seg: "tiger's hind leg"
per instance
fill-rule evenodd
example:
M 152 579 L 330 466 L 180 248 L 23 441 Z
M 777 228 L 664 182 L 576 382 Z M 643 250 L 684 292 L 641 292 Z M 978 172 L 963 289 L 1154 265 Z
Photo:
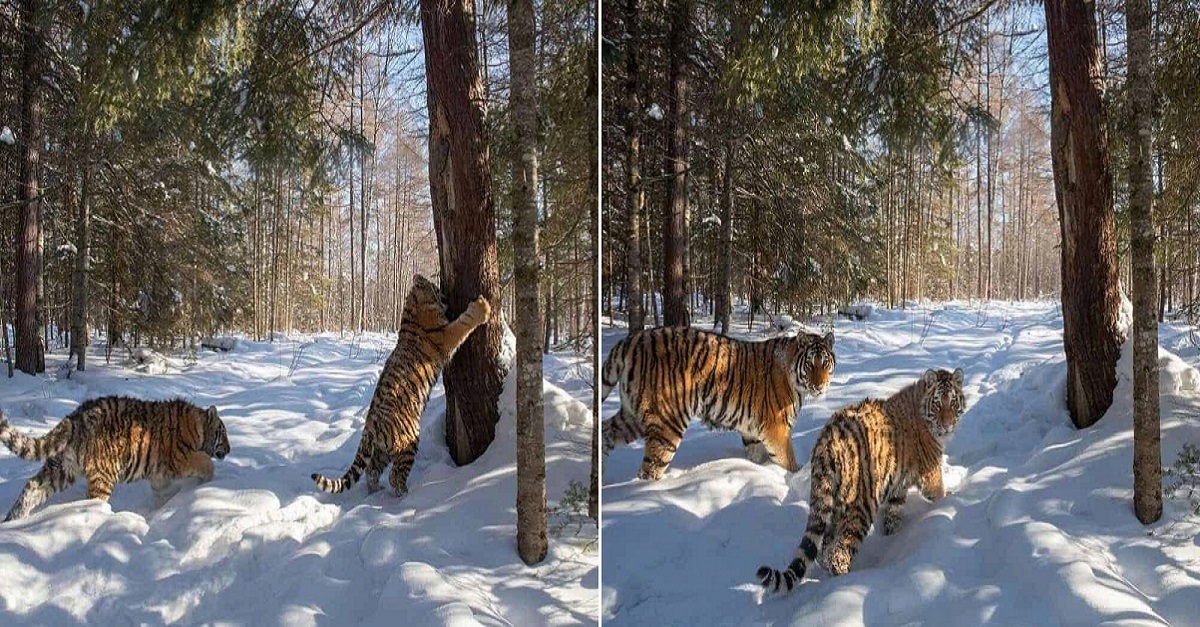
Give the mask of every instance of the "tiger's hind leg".
M 795 472 L 801 469 L 795 458 L 790 436 L 790 428 L 786 422 L 780 422 L 767 427 L 764 431 L 763 442 L 772 459 L 786 470 L 790 472 Z
M 367 461 L 365 470 L 366 480 L 366 485 L 368 494 L 373 494 L 381 489 L 380 481 L 382 474 L 390 462 L 390 460 L 386 452 L 376 447 Z
M 686 427 L 686 419 L 661 417 L 661 415 L 647 413 L 645 421 L 645 453 L 638 477 L 645 480 L 656 481 L 660 479 L 669 465 L 676 453 Z
M 419 443 L 419 437 L 412 442 L 391 456 L 392 468 L 389 477 L 389 481 L 397 496 L 402 497 L 408 494 L 407 481 L 413 467 Z
M 627 411 L 622 407 L 614 416 L 602 423 L 602 459 L 607 459 L 608 454 L 615 448 L 629 444 L 644 437 L 643 422 L 635 413 Z
M 884 535 L 893 535 L 899 531 L 903 522 L 903 510 L 907 496 L 907 490 L 897 495 L 890 496 L 885 502 L 883 508 L 884 526 Z
M 60 456 L 49 458 L 39 472 L 27 482 L 16 502 L 8 513 L 3 522 L 17 520 L 26 516 L 35 508 L 54 494 L 67 488 L 77 479 L 74 464 Z
M 870 528 L 871 516 L 863 503 L 847 505 L 837 527 L 837 535 L 830 550 L 828 568 L 832 575 L 839 576 L 847 573 L 853 560 Z

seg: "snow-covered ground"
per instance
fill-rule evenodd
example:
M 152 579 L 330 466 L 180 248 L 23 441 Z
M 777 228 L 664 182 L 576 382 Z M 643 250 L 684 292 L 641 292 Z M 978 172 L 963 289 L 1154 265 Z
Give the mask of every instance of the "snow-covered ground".
M 807 461 L 819 430 L 833 410 L 867 396 L 887 396 L 930 367 L 963 367 L 969 407 L 948 447 L 944 470 L 951 495 L 933 505 L 914 493 L 908 499 L 904 529 L 888 538 L 877 529 L 868 537 L 849 574 L 834 579 L 817 567 L 798 590 L 789 595 L 762 595 L 754 574 L 759 565 L 787 566 L 802 535 L 808 512 L 808 468 L 791 476 L 775 465 L 758 466 L 744 459 L 738 435 L 692 425 L 664 478 L 655 484 L 635 479 L 642 454 L 641 443 L 612 452 L 605 469 L 602 528 L 604 574 L 600 609 L 606 625 L 728 624 L 865 625 L 1200 625 L 1200 522 L 1182 501 L 1167 501 L 1162 521 L 1146 528 L 1132 516 L 1132 388 L 1128 350 L 1122 358 L 1113 408 L 1095 427 L 1079 432 L 1072 427 L 1065 406 L 1061 313 L 1054 303 L 994 303 L 982 309 L 962 302 L 900 311 L 877 310 L 871 321 L 837 321 L 837 369 L 826 397 L 806 400 L 791 437 L 798 456 Z M 1183 326 L 1167 325 L 1161 331 L 1163 461 L 1169 465 L 1184 442 L 1200 443 L 1200 354 Z M 603 337 L 606 351 L 626 333 L 610 326 Z M 612 416 L 619 404 L 614 392 L 602 406 L 602 416 Z M 742 323 L 735 335 L 761 338 L 760 323 L 751 334 Z
M 244 342 L 232 353 L 201 353 L 195 364 L 177 357 L 147 373 L 93 358 L 86 372 L 61 378 L 63 355 L 52 355 L 48 376 L 0 378 L 0 406 L 17 428 L 40 435 L 88 397 L 117 393 L 153 398 L 182 397 L 204 406 L 216 404 L 229 430 L 233 452 L 216 466 L 216 479 L 200 487 L 187 486 L 157 511 L 147 482 L 119 485 L 109 505 L 85 498 L 82 480 L 22 521 L 0 525 L 0 625 L 238 624 L 243 625 L 525 625 L 594 623 L 597 612 L 598 555 L 594 525 L 571 516 L 553 515 L 550 556 L 533 569 L 520 562 L 515 549 L 515 449 L 512 387 L 506 388 L 497 439 L 477 462 L 458 469 L 449 461 L 439 417 L 446 406 L 441 384 L 435 388 L 423 419 L 421 447 L 406 499 L 397 499 L 387 489 L 368 497 L 362 484 L 340 495 L 318 493 L 309 476 L 315 470 L 339 476 L 352 460 L 379 372 L 395 341 L 392 335 L 368 334 L 356 340 L 329 335 L 279 340 L 273 344 Z M 564 354 L 546 357 L 547 495 L 553 508 L 572 482 L 589 483 L 591 366 L 586 361 Z M 6 511 L 38 466 L 0 449 L 0 508 Z

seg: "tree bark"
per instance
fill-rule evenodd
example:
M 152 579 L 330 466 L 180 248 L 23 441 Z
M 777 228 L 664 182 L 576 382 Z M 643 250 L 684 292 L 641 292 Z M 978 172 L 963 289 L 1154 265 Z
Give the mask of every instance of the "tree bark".
M 666 326 L 685 326 L 689 325 L 685 284 L 685 269 L 687 241 L 687 178 L 688 174 L 687 151 L 687 72 L 688 34 L 692 11 L 691 0 L 672 0 L 671 7 L 669 46 L 670 63 L 669 74 L 671 94 L 669 101 L 669 143 L 666 159 L 671 175 L 669 193 L 665 196 L 663 230 L 663 321 Z
M 628 307 L 628 326 L 631 333 L 642 330 L 645 325 L 645 312 L 643 306 L 641 239 L 640 223 L 645 201 L 645 193 L 641 177 L 640 161 L 641 157 L 641 128 L 642 114 L 640 96 L 640 72 L 639 57 L 641 42 L 638 5 L 640 0 L 626 0 L 625 9 L 626 41 L 625 59 L 626 81 L 625 85 L 626 141 L 626 215 L 628 220 L 629 236 L 626 246 L 626 280 Z
M 21 104 L 23 123 L 23 157 L 21 165 L 22 189 L 15 240 L 15 269 L 16 273 L 15 322 L 16 368 L 26 373 L 34 374 L 44 370 L 43 348 L 39 338 L 39 286 L 41 282 L 40 213 L 41 202 L 39 190 L 41 130 L 42 15 L 43 9 L 40 0 L 22 0 L 21 9 L 23 35 Z
M 475 331 L 459 349 L 443 374 L 447 397 L 446 440 L 452 459 L 459 465 L 470 463 L 481 455 L 493 440 L 499 415 L 497 405 L 506 368 L 499 360 L 504 327 L 500 315 L 500 292 L 496 243 L 496 224 L 487 141 L 483 120 L 483 84 L 477 59 L 472 0 L 420 0 L 428 92 L 431 145 L 444 143 L 446 152 L 444 160 L 430 159 L 431 194 L 434 200 L 442 278 L 449 316 L 456 317 L 480 294 L 490 301 L 494 313 L 480 331 Z
M 546 507 L 544 420 L 539 300 L 539 243 L 537 217 L 537 101 L 535 71 L 535 18 L 532 0 L 509 0 L 508 7 L 509 48 L 511 75 L 510 115 L 516 136 L 516 152 L 512 167 L 514 187 L 512 198 L 515 299 L 516 303 L 514 324 L 517 343 L 516 368 L 517 464 L 517 543 L 520 557 L 528 565 L 540 563 L 548 551 Z
M 588 515 L 595 522 L 599 523 L 600 462 L 600 386 L 592 385 L 592 418 L 590 483 L 588 501 Z M 600 197 L 599 160 L 599 137 L 597 132 L 589 132 L 589 189 L 588 206 L 592 214 L 589 218 L 591 250 L 596 251 L 600 245 L 599 202 Z M 593 28 L 589 59 L 588 103 L 590 128 L 597 129 L 599 123 L 597 105 L 599 95 L 598 50 L 600 38 L 599 23 L 596 19 Z M 598 312 L 594 312 L 591 319 L 592 331 L 592 362 L 597 373 L 600 362 L 600 348 L 601 330 Z M 600 275 L 597 258 L 593 257 L 592 284 L 592 303 L 600 290 Z
M 1067 404 L 1074 424 L 1080 429 L 1094 424 L 1111 406 L 1115 384 L 1115 366 L 1123 338 L 1117 324 L 1120 305 L 1111 176 L 1096 31 L 1094 5 L 1083 0 L 1046 0 L 1045 7 L 1048 39 L 1051 98 L 1051 148 L 1055 189 L 1062 233 L 1061 264 L 1064 343 L 1068 367 Z
M 1157 319 L 1155 295 L 1153 203 L 1154 197 L 1151 165 L 1153 100 L 1151 80 L 1151 10 L 1149 0 L 1126 0 L 1126 15 L 1128 56 L 1128 91 L 1130 95 L 1131 114 L 1128 127 L 1130 152 L 1129 169 L 1133 318 L 1134 449 L 1133 472 L 1135 514 L 1140 522 L 1148 524 L 1158 521 L 1162 513 L 1161 463 Z
M 76 369 L 84 372 L 86 365 L 86 350 L 88 345 L 87 320 L 89 293 L 88 279 L 90 272 L 90 216 L 91 194 L 91 169 L 90 165 L 92 136 L 90 120 L 85 130 L 81 187 L 76 227 L 76 257 L 71 335 L 71 351 L 77 360 Z

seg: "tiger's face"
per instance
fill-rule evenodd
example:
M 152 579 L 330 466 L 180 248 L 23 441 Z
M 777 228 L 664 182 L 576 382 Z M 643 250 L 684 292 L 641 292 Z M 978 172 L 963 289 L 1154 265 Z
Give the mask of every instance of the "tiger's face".
M 932 433 L 939 438 L 945 437 L 953 431 L 965 409 L 965 396 L 962 389 L 963 371 L 959 368 L 951 372 L 943 369 L 937 370 L 931 369 L 926 371 L 922 378 L 926 385 L 922 406 L 924 418 Z
M 797 363 L 797 380 L 801 382 L 807 392 L 816 396 L 823 395 L 829 386 L 836 359 L 833 348 L 834 342 L 834 334 L 830 332 L 823 336 L 815 334 L 802 334 L 796 339 L 802 343 L 803 348 Z
M 210 456 L 220 460 L 230 453 L 231 448 L 227 433 L 226 427 L 219 417 L 215 406 L 210 406 L 205 412 L 205 441 L 202 450 Z

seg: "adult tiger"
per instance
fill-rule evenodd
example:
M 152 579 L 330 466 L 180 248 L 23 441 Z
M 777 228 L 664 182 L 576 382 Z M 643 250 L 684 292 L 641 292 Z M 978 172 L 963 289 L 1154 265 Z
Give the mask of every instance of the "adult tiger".
M 87 478 L 87 497 L 108 501 L 116 483 L 149 479 L 157 501 L 161 504 L 173 479 L 192 476 L 208 482 L 213 476 L 212 458 L 222 459 L 231 451 L 227 431 L 214 406 L 203 409 L 183 400 L 155 401 L 118 396 L 107 396 L 86 401 L 41 438 L 20 435 L 0 414 L 0 442 L 24 460 L 47 460 L 40 472 L 27 483 L 4 521 L 20 519 L 52 495 L 70 486 L 81 474 Z
M 617 343 L 605 360 L 602 377 L 602 398 L 620 384 L 621 411 L 603 423 L 603 451 L 605 458 L 613 448 L 644 438 L 647 445 L 638 478 L 659 480 L 674 456 L 690 420 L 698 419 L 711 427 L 740 432 L 748 457 L 757 460 L 767 456 L 790 471 L 798 469 L 790 439 L 791 428 L 802 404 L 802 393 L 821 394 L 827 389 L 836 362 L 833 332 L 823 336 L 807 333 L 752 342 L 690 328 L 662 327 L 634 333 Z

